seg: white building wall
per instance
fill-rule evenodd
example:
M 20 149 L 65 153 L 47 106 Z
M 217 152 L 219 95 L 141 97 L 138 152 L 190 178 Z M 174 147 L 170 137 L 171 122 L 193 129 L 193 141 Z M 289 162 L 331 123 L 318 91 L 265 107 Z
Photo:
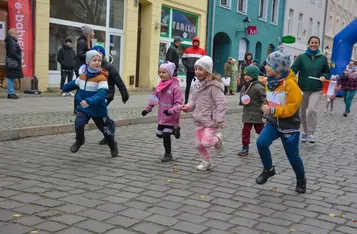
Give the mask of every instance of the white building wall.
M 296 42 L 293 44 L 284 44 L 292 55 L 292 60 L 300 54 L 305 52 L 307 48 L 307 43 L 310 36 L 318 36 L 322 41 L 323 36 L 323 32 L 325 16 L 325 9 L 327 2 L 326 0 L 286 0 L 285 14 L 284 19 L 284 25 L 283 36 L 290 35 L 296 37 Z M 301 27 L 299 22 L 300 14 L 304 15 L 302 18 Z M 312 26 L 310 30 L 310 19 L 312 19 Z M 291 18 L 290 10 L 293 10 L 293 14 Z M 319 49 L 323 51 L 322 47 Z

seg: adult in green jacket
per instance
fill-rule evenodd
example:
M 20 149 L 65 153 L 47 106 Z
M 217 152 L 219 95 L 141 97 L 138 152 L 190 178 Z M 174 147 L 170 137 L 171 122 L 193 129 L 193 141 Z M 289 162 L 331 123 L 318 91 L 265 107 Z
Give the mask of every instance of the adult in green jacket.
M 321 92 L 323 87 L 323 82 L 327 80 L 329 76 L 330 72 L 328 61 L 325 55 L 321 54 L 319 49 L 320 45 L 320 38 L 315 36 L 311 36 L 308 42 L 308 48 L 305 53 L 299 55 L 291 67 L 294 73 L 298 75 L 298 84 L 303 93 L 303 99 L 300 108 L 300 115 L 304 132 L 301 137 L 301 141 L 304 142 L 308 141 L 311 143 L 315 143 L 315 139 L 314 135 L 316 130 L 317 122 L 317 113 L 319 101 L 321 96 Z M 312 79 L 308 77 L 318 78 L 316 79 Z

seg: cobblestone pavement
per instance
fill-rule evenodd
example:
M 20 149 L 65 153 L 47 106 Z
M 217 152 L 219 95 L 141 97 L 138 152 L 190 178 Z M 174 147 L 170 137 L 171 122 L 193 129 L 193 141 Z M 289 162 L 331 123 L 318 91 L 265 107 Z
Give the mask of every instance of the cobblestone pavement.
M 77 234 L 100 233 L 110 234 L 157 233 L 173 234 L 194 233 L 220 234 L 229 233 L 254 234 L 262 233 L 307 233 L 324 234 L 357 233 L 357 159 L 356 132 L 353 128 L 357 125 L 356 110 L 347 118 L 342 117 L 342 101 L 337 99 L 338 112 L 334 115 L 324 115 L 320 117 L 316 144 L 304 144 L 300 147 L 308 178 L 308 192 L 300 196 L 294 192 L 295 182 L 294 176 L 280 142 L 276 142 L 272 147 L 277 173 L 268 183 L 262 186 L 255 184 L 255 178 L 261 171 L 261 164 L 254 143 L 250 157 L 242 158 L 235 156 L 240 147 L 241 118 L 239 114 L 226 116 L 228 127 L 224 130 L 225 140 L 225 149 L 223 153 L 214 157 L 218 165 L 211 172 L 197 172 L 195 168 L 199 161 L 199 157 L 193 145 L 193 125 L 190 119 L 182 121 L 182 139 L 173 142 L 173 151 L 176 161 L 168 164 L 158 163 L 163 151 L 162 143 L 155 136 L 155 124 L 129 126 L 117 129 L 121 157 L 111 158 L 107 147 L 96 145 L 101 136 L 98 131 L 86 132 L 87 142 L 77 154 L 69 154 L 69 148 L 73 140 L 73 134 L 40 137 L 0 143 L 0 234 L 36 233 Z M 257 137 L 253 133 L 253 143 Z
M 3 98 L 0 99 L 0 131 L 18 128 L 29 127 L 52 125 L 68 124 L 76 118 L 72 115 L 73 109 L 73 98 L 71 97 L 52 96 L 32 97 L 27 95 L 17 100 L 10 100 Z M 115 120 L 117 120 L 141 117 L 141 110 L 147 105 L 149 93 L 137 93 L 131 93 L 130 100 L 124 105 L 121 100 L 121 96 L 116 96 L 116 97 L 109 107 L 110 116 Z M 238 108 L 238 96 L 226 96 L 229 102 L 230 108 Z M 152 115 L 157 115 L 157 111 L 153 111 Z

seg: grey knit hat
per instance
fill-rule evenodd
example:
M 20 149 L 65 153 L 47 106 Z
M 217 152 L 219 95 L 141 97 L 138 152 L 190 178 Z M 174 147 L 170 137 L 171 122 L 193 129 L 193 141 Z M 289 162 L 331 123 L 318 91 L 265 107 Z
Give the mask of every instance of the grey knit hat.
M 86 55 L 86 64 L 89 65 L 89 63 L 92 59 L 93 57 L 98 56 L 101 58 L 102 57 L 99 53 L 99 52 L 95 50 L 91 50 L 87 52 Z
M 269 65 L 272 68 L 278 73 L 282 74 L 286 74 L 290 70 L 291 62 L 290 54 L 288 52 L 284 47 L 280 47 L 279 50 L 274 52 L 269 55 L 266 61 L 268 66 Z
M 87 25 L 83 25 L 81 29 L 84 36 L 87 37 L 94 31 L 92 27 Z

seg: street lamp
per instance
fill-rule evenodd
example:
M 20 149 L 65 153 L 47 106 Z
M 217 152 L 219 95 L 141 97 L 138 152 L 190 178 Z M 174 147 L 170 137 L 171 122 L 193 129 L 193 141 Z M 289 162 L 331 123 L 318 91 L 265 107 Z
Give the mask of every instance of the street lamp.
M 247 15 L 246 18 L 242 21 L 243 23 L 243 27 L 244 31 L 242 30 L 236 31 L 236 36 L 237 36 L 239 32 L 244 32 L 246 35 L 248 28 L 249 24 L 251 21 L 249 17 Z
M 328 55 L 330 50 L 329 45 L 328 45 L 324 48 L 325 50 L 324 49 L 325 55 Z

